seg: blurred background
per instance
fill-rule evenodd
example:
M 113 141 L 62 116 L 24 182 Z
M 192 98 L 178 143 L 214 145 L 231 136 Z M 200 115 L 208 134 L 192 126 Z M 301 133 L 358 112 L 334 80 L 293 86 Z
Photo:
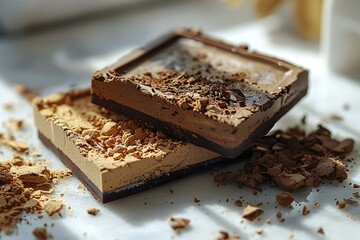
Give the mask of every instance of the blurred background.
M 331 54 L 334 43 L 327 38 L 332 30 L 334 35 L 340 35 L 332 28 L 328 28 L 325 38 L 320 29 L 326 29 L 325 25 L 332 25 L 324 17 L 331 14 L 333 18 L 337 17 L 332 12 L 338 1 L 332 0 L 174 0 L 105 0 L 101 1 L 89 0 L 65 0 L 61 1 L 51 0 L 44 1 L 36 0 L 0 0 L 0 79 L 13 83 L 27 83 L 31 80 L 31 88 L 52 92 L 60 86 L 88 85 L 92 73 L 115 60 L 123 54 L 176 27 L 200 28 L 207 33 L 221 37 L 233 43 L 248 43 L 251 48 L 282 57 L 280 49 L 301 49 L 305 52 L 310 51 L 324 54 L 324 62 L 333 58 Z M 356 60 L 360 60 L 360 52 L 349 46 L 349 50 Z M 340 59 L 347 59 L 344 46 L 341 53 L 335 53 L 338 60 L 340 55 L 345 55 Z M 346 0 L 341 2 L 352 2 L 352 10 L 360 1 L 355 0 Z M 352 36 L 352 41 L 355 45 L 359 35 Z M 334 70 L 339 64 L 328 61 Z M 359 69 L 357 61 L 350 69 Z M 277 52 L 271 51 L 275 43 Z M 350 63 L 345 63 L 345 73 Z M 263 44 L 264 40 L 272 44 Z M 344 15 L 349 15 L 344 9 Z

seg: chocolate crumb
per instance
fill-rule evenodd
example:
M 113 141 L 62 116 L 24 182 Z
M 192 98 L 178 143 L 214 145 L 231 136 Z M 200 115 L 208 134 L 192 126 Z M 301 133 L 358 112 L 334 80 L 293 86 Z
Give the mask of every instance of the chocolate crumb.
M 240 236 L 236 235 L 237 234 L 230 235 L 228 232 L 224 231 L 220 231 L 217 240 L 241 240 Z
M 243 211 L 243 218 L 247 219 L 251 221 L 253 221 L 259 216 L 263 213 L 263 210 L 257 206 L 247 205 Z
M 344 209 L 346 206 L 346 202 L 344 201 L 341 201 L 337 202 L 337 205 L 339 209 Z
M 303 208 L 302 213 L 304 216 L 308 215 L 310 213 L 310 209 L 305 205 Z
M 359 192 L 355 192 L 354 194 L 353 192 L 353 196 L 356 198 L 360 198 L 360 196 Z
M 235 201 L 234 204 L 239 207 L 242 207 L 243 203 L 242 200 L 239 199 Z
M 281 193 L 277 195 L 276 196 L 277 203 L 281 206 L 290 206 L 294 200 L 294 198 L 291 194 L 287 192 L 282 192 L 284 193 Z
M 360 188 L 360 185 L 356 184 L 353 184 L 353 188 Z
M 199 203 L 201 202 L 198 198 L 194 197 L 193 199 L 194 203 L 200 204 Z
M 279 131 L 259 139 L 254 145 L 252 149 L 253 154 L 250 160 L 246 162 L 243 169 L 237 177 L 236 180 L 239 186 L 245 185 L 258 190 L 260 184 L 267 183 L 272 185 L 275 184 L 281 188 L 289 192 L 302 188 L 307 188 L 317 186 L 324 180 L 335 180 L 342 183 L 347 177 L 346 166 L 344 162 L 345 158 L 353 151 L 355 142 L 351 139 L 347 139 L 339 141 L 331 137 L 331 132 L 319 124 L 318 129 L 308 134 L 303 130 L 298 127 L 292 128 L 285 131 Z
M 320 227 L 319 229 L 318 227 L 317 233 L 322 234 L 320 235 L 324 235 L 324 231 L 322 227 Z
M 91 215 L 96 216 L 100 213 L 100 210 L 96 208 L 89 208 L 88 210 L 87 208 L 87 213 Z
M 47 240 L 52 238 L 52 235 L 48 233 L 46 229 L 41 227 L 38 227 L 33 230 L 33 234 L 36 238 L 38 240 Z
M 182 230 L 188 227 L 188 226 L 190 222 L 190 220 L 186 218 L 176 218 L 172 217 L 169 219 L 169 223 L 170 225 L 173 229 L 179 231 L 177 230 Z

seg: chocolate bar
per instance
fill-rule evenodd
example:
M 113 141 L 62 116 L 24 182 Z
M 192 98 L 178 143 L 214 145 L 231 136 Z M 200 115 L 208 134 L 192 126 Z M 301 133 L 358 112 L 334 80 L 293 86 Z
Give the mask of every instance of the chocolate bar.
M 85 90 L 61 94 L 54 94 L 48 97 L 36 100 L 34 105 L 35 121 L 40 137 L 44 144 L 54 151 L 69 169 L 77 176 L 96 198 L 105 203 L 123 197 L 139 192 L 184 176 L 193 172 L 209 168 L 215 165 L 233 162 L 233 159 L 223 159 L 218 154 L 197 146 L 168 138 L 163 133 L 141 127 L 137 122 L 93 104 L 90 101 L 90 90 Z
M 206 36 L 196 31 L 179 29 L 144 48 L 137 50 L 122 58 L 114 64 L 95 73 L 92 79 L 92 102 L 104 107 L 138 120 L 147 126 L 163 132 L 178 139 L 209 149 L 224 156 L 232 158 L 236 157 L 258 138 L 268 132 L 279 118 L 292 108 L 300 99 L 306 95 L 308 86 L 308 71 L 302 68 L 281 60 L 250 51 L 245 46 L 235 46 Z

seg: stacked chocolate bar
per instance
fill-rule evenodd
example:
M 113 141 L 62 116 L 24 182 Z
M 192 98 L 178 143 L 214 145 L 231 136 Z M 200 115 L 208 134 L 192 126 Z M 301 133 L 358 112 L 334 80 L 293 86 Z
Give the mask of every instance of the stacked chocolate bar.
M 144 190 L 190 173 L 228 162 L 236 161 L 240 154 L 258 138 L 266 134 L 278 119 L 294 106 L 307 93 L 308 79 L 308 71 L 281 60 L 250 51 L 244 46 L 234 46 L 206 36 L 196 31 L 181 29 L 163 37 L 144 48 L 139 49 L 124 57 L 112 65 L 97 72 L 93 75 L 91 91 L 85 90 L 53 95 L 36 101 L 35 106 L 35 118 L 41 140 L 58 154 L 60 158 L 88 188 L 98 200 L 106 202 Z

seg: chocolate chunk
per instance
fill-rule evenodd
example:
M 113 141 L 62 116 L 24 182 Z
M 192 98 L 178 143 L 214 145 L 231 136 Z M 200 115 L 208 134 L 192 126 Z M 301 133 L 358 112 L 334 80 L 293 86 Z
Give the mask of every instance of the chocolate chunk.
M 303 130 L 298 127 L 292 128 L 285 131 L 280 131 L 260 139 L 254 145 L 252 149 L 252 158 L 245 164 L 244 168 L 237 177 L 237 181 L 239 185 L 246 185 L 256 189 L 259 184 L 266 182 L 271 184 L 274 183 L 280 187 L 287 191 L 293 191 L 303 187 L 310 187 L 317 186 L 323 179 L 336 180 L 340 182 L 344 181 L 347 177 L 346 165 L 343 161 L 346 157 L 354 149 L 354 140 L 350 139 L 339 141 L 331 137 L 331 132 L 322 126 L 318 126 L 318 129 L 308 134 Z
M 287 192 L 282 192 L 284 193 L 281 193 L 277 195 L 276 196 L 277 203 L 282 206 L 290 206 L 294 200 L 294 198 L 291 194 Z

